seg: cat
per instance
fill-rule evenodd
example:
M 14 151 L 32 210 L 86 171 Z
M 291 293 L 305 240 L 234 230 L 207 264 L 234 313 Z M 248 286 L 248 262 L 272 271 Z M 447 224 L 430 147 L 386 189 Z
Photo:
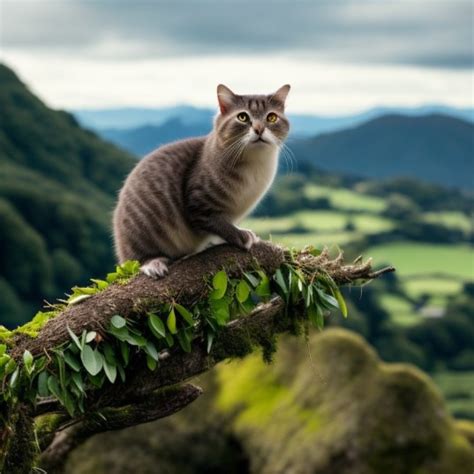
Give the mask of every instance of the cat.
M 250 230 L 238 228 L 237 224 L 254 209 L 271 185 L 277 172 L 279 151 L 289 132 L 289 122 L 285 114 L 285 102 L 290 89 L 290 85 L 284 85 L 271 95 L 237 95 L 221 83 L 217 88 L 219 111 L 214 120 L 213 130 L 206 136 L 182 140 L 162 146 L 139 161 L 127 178 L 119 194 L 118 202 L 113 215 L 114 245 L 119 262 L 138 260 L 141 265 L 141 271 L 151 277 L 158 278 L 166 274 L 169 262 L 201 251 L 209 246 L 225 242 L 243 249 L 250 249 L 259 238 Z

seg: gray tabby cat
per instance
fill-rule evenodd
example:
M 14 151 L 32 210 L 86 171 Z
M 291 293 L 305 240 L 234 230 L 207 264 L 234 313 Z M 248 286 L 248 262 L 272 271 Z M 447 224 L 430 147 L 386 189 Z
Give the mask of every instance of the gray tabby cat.
M 285 101 L 291 86 L 285 85 L 272 95 L 237 95 L 224 85 L 218 85 L 217 92 L 220 112 L 215 118 L 213 131 L 207 136 L 179 141 L 160 147 L 140 161 L 129 175 L 120 193 L 113 220 L 116 253 L 120 262 L 131 259 L 141 262 L 141 271 L 152 278 L 165 275 L 169 261 L 198 252 L 210 245 L 227 242 L 243 249 L 249 249 L 259 239 L 253 232 L 236 226 L 257 204 L 271 185 L 277 170 L 279 150 L 289 131 L 289 122 L 284 113 Z

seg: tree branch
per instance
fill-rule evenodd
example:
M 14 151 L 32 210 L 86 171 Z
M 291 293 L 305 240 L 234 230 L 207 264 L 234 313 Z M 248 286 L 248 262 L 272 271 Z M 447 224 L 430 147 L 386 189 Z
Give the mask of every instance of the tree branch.
M 167 416 L 179 410 L 199 396 L 200 389 L 190 384 L 180 385 L 187 380 L 206 371 L 224 359 L 244 356 L 259 347 L 269 352 L 272 348 L 277 334 L 294 330 L 297 319 L 303 317 L 297 308 L 286 308 L 285 303 L 279 296 L 256 307 L 249 315 L 233 320 L 220 330 L 211 352 L 207 352 L 205 341 L 199 338 L 193 340 L 191 352 L 187 353 L 177 348 L 162 353 L 159 368 L 149 371 L 143 358 L 136 356 L 127 369 L 127 383 L 117 382 L 89 392 L 86 401 L 86 418 L 71 419 L 48 438 L 40 464 L 50 472 L 61 472 L 68 452 L 86 439 L 98 432 L 126 427 Z M 45 325 L 35 339 L 22 334 L 15 337 L 11 355 L 21 363 L 22 353 L 27 349 L 36 357 L 70 340 L 67 328 L 78 334 L 85 330 L 104 334 L 111 318 L 116 315 L 137 320 L 164 302 L 176 301 L 189 307 L 209 295 L 208 278 L 224 267 L 230 277 L 241 277 L 245 272 L 260 268 L 270 277 L 286 262 L 296 266 L 305 274 L 311 276 L 321 273 L 328 275 L 339 285 L 376 278 L 385 273 L 394 271 L 393 266 L 373 272 L 371 261 L 363 262 L 359 259 L 348 265 L 344 263 L 342 253 L 332 259 L 326 249 L 318 256 L 308 249 L 295 254 L 267 242 L 259 242 L 248 253 L 226 245 L 214 247 L 204 252 L 176 262 L 171 266 L 169 274 L 164 279 L 154 280 L 140 274 L 125 284 L 116 284 L 76 305 L 71 305 Z M 64 412 L 56 400 L 45 400 L 37 405 L 35 416 L 56 411 Z M 102 413 L 106 419 L 97 420 L 93 413 Z
M 62 472 L 69 452 L 93 435 L 106 431 L 117 430 L 136 425 L 153 421 L 171 415 L 180 410 L 192 402 L 202 393 L 202 389 L 191 384 L 186 384 L 181 386 L 171 387 L 149 395 L 145 398 L 131 405 L 118 408 L 108 408 L 101 411 L 100 416 L 88 416 L 65 428 L 58 430 L 51 444 L 41 455 L 41 466 L 49 473 Z

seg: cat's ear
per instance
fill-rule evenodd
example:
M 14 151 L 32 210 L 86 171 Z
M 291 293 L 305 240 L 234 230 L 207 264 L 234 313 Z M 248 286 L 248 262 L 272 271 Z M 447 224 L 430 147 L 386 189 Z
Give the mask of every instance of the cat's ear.
M 217 96 L 220 110 L 221 114 L 225 114 L 235 103 L 237 96 L 229 88 L 222 84 L 219 84 L 217 88 Z
M 284 106 L 287 97 L 291 87 L 288 83 L 279 88 L 275 93 L 270 95 L 270 101 L 278 103 Z

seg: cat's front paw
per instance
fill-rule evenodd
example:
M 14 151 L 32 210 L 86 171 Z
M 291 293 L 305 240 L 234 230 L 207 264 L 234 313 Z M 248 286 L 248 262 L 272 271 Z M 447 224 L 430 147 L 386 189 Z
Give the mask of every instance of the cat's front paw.
M 239 237 L 240 242 L 239 243 L 241 248 L 248 250 L 250 250 L 252 246 L 256 243 L 260 241 L 260 238 L 252 231 L 248 229 L 238 229 L 240 230 Z
M 168 267 L 169 259 L 164 257 L 160 257 L 151 260 L 147 262 L 140 267 L 140 271 L 149 277 L 157 279 L 162 277 L 168 273 Z

